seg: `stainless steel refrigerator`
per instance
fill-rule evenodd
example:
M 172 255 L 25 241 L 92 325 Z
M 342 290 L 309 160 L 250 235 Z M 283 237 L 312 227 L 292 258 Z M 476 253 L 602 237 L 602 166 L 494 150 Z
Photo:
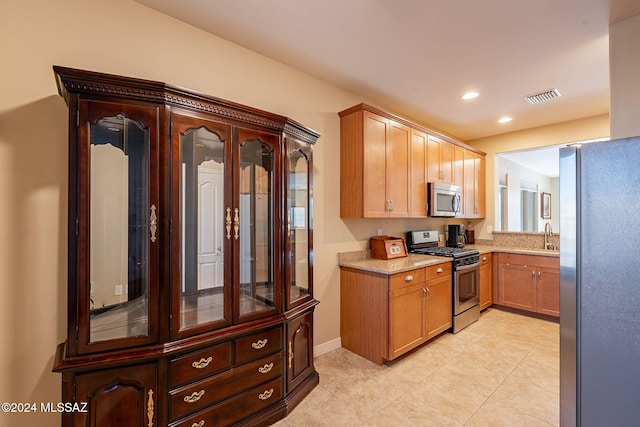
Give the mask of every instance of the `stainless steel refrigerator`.
M 626 139 L 567 147 L 560 150 L 560 262 L 561 268 L 560 309 L 560 426 L 640 426 L 640 137 Z

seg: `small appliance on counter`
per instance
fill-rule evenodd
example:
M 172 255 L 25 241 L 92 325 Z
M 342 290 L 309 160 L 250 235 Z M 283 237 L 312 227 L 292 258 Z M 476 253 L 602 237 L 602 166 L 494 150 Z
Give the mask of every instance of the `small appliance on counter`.
M 407 256 L 407 250 L 404 238 L 400 238 L 388 236 L 377 236 L 371 238 L 370 245 L 371 257 L 379 259 L 393 259 Z
M 465 236 L 464 227 L 463 225 L 455 224 L 451 224 L 447 226 L 448 228 L 446 247 L 458 247 L 463 248 L 466 240 Z

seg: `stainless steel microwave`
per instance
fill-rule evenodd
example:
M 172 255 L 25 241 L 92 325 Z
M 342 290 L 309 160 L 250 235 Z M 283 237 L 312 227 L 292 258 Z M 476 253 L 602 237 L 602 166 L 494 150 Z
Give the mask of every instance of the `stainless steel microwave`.
M 429 216 L 438 217 L 454 217 L 461 213 L 461 188 L 458 186 L 441 183 L 429 183 L 428 188 L 429 193 L 427 199 L 429 204 L 428 208 Z

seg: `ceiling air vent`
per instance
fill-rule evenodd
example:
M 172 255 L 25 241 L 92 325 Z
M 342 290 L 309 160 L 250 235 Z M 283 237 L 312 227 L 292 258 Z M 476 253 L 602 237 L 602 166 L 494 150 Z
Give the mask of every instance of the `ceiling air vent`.
M 525 98 L 528 102 L 532 104 L 536 104 L 548 101 L 556 98 L 561 96 L 560 92 L 554 88 L 548 90 L 525 96 Z

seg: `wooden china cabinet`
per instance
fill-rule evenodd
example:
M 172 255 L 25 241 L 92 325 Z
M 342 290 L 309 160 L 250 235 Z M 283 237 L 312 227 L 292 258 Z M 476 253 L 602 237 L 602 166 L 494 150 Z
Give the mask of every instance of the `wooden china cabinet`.
M 286 416 L 320 380 L 313 366 L 313 312 L 316 305 L 312 283 L 312 147 L 320 135 L 287 118 L 162 83 L 57 67 L 53 67 L 59 90 L 69 108 L 69 174 L 68 339 L 58 347 L 53 370 L 62 373 L 63 402 L 87 402 L 87 412 L 62 413 L 62 426 L 167 426 L 266 425 Z

